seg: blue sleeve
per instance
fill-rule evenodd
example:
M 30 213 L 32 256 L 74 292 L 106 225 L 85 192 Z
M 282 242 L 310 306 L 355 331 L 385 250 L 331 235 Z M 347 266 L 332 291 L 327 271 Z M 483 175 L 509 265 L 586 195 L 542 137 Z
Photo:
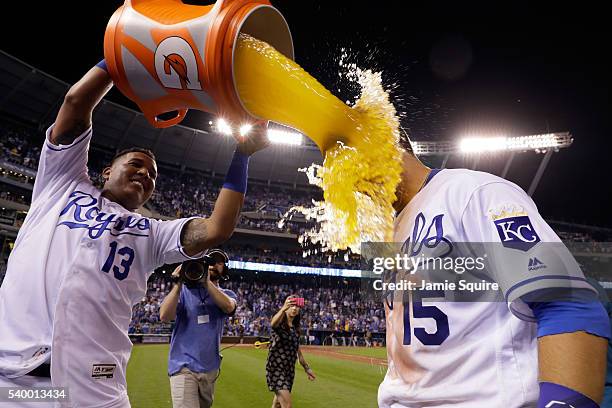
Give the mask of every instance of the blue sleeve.
M 227 314 L 221 312 L 227 316 L 233 316 L 235 313 L 238 305 L 237 300 L 237 295 L 232 290 L 226 289 L 222 289 L 225 294 L 235 301 L 235 307 L 233 311 L 231 313 Z
M 595 300 L 591 301 L 562 301 L 540 302 L 526 302 L 533 312 L 538 324 L 538 337 L 557 334 L 583 331 L 593 335 L 605 338 L 610 339 L 611 331 L 610 321 L 607 312 L 599 301 Z
M 589 408 L 599 408 L 600 406 L 594 401 L 579 392 L 567 387 L 558 384 L 547 382 L 540 382 L 540 393 L 537 408 L 564 407 Z
M 227 289 L 223 289 L 223 292 L 228 296 L 234 300 L 237 301 L 237 297 L 236 293 L 231 290 Z
M 108 68 L 105 59 L 104 59 L 95 65 L 98 67 L 108 72 Z
M 181 289 L 177 306 L 177 312 L 176 310 L 177 318 L 180 313 L 181 315 L 185 313 L 185 301 L 184 290 L 184 286 L 182 286 Z
M 225 181 L 223 187 L 246 195 L 248 175 L 248 165 L 250 156 L 245 155 L 236 150 L 227 172 Z

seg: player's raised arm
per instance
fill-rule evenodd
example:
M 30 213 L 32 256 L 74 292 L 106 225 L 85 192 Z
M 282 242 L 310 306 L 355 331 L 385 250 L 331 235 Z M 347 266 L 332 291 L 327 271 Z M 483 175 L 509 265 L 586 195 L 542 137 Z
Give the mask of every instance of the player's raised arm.
M 106 70 L 103 62 L 90 69 L 77 83 L 70 88 L 58 113 L 50 140 L 55 145 L 69 145 L 80 135 L 91 126 L 92 113 L 95 107 L 109 90 L 112 86 L 112 81 L 110 76 Z
M 240 139 L 235 153 L 227 173 L 225 181 L 217 199 L 212 214 L 208 219 L 200 218 L 191 220 L 182 230 L 181 243 L 186 254 L 192 256 L 198 254 L 204 250 L 218 245 L 231 237 L 239 218 L 246 191 L 248 172 L 248 162 L 251 155 L 257 151 L 266 147 L 269 143 L 267 136 L 267 126 L 261 124 L 254 127 L 247 137 Z

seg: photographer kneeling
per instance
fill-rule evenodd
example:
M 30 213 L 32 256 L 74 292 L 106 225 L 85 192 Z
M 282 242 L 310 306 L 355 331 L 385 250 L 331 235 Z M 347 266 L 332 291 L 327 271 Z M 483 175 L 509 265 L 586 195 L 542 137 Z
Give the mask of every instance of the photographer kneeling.
M 174 270 L 172 275 L 176 283 L 164 300 L 160 308 L 160 317 L 162 321 L 169 322 L 176 318 L 170 348 L 168 370 L 170 380 L 173 408 L 203 408 L 212 406 L 214 394 L 214 386 L 220 370 L 221 358 L 219 350 L 225 319 L 234 313 L 236 308 L 236 296 L 234 292 L 219 288 L 219 280 L 228 280 L 228 258 L 224 251 L 215 249 L 208 252 L 204 258 L 185 262 Z

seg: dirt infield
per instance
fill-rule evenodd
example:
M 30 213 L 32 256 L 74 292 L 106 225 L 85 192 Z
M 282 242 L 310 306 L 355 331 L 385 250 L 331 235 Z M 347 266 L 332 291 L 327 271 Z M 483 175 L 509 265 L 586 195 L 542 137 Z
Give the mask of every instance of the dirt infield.
M 374 365 L 382 366 L 386 367 L 388 364 L 386 359 L 379 358 L 345 353 L 335 351 L 333 347 L 319 346 L 299 346 L 305 352 L 318 355 L 331 357 L 338 359 L 359 362 Z

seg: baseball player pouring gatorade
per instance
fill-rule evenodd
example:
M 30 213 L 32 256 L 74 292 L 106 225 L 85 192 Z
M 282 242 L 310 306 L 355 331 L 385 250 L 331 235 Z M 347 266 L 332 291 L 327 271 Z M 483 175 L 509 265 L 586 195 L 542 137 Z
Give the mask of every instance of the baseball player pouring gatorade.
M 408 296 L 386 302 L 388 371 L 378 391 L 379 407 L 452 407 L 456 408 L 523 407 L 597 407 L 602 398 L 610 324 L 605 311 L 597 300 L 595 290 L 587 282 L 573 257 L 540 215 L 533 201 L 515 184 L 487 173 L 461 169 L 429 169 L 415 157 L 408 141 L 404 139 L 403 174 L 397 193 L 394 241 L 402 246 L 401 252 L 411 257 L 434 255 L 448 260 L 475 256 L 466 249 L 485 243 L 493 250 L 486 259 L 482 278 L 498 284 L 503 296 L 502 301 L 456 302 L 456 292 L 437 290 L 422 293 L 408 292 Z M 552 291 L 566 295 L 549 297 Z
M 48 386 L 67 387 L 70 398 L 61 405 L 96 407 L 129 407 L 125 371 L 132 345 L 127 334 L 133 304 L 145 294 L 147 278 L 159 266 L 201 257 L 205 250 L 217 245 L 231 236 L 239 216 L 246 190 L 249 156 L 269 144 L 264 126 L 258 125 L 245 137 L 240 139 L 210 218 L 191 218 L 164 222 L 144 217 L 134 211 L 152 197 L 158 170 L 153 153 L 145 149 L 133 148 L 119 152 L 103 171 L 104 185 L 101 191 L 93 186 L 87 174 L 88 149 L 92 134 L 92 111 L 113 84 L 102 60 L 68 91 L 54 124 L 47 130 L 32 196 L 31 208 L 21 229 L 9 260 L 5 281 L 0 290 L 0 387 L 33 387 Z

